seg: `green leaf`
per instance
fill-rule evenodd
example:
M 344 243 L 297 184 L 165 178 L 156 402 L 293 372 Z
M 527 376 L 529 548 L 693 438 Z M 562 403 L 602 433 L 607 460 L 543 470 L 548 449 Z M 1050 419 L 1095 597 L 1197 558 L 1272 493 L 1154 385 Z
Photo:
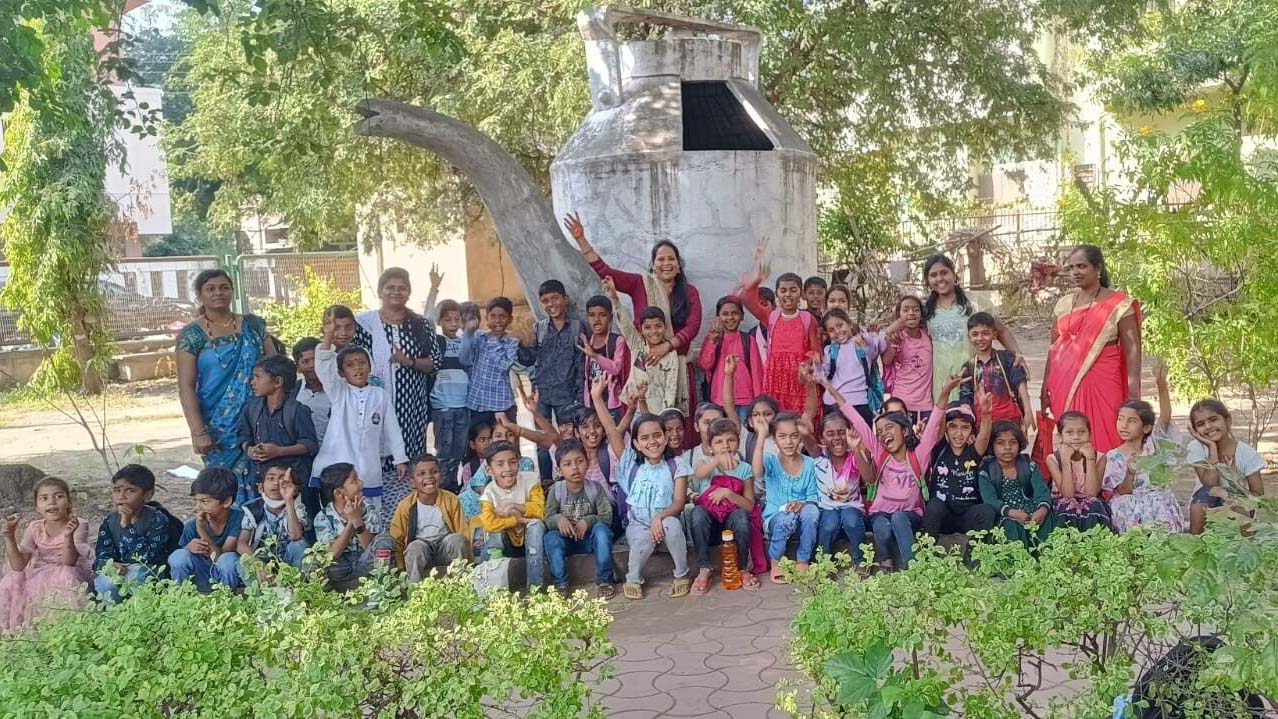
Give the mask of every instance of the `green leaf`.
M 870 645 L 866 650 L 864 656 L 864 664 L 866 672 L 872 676 L 880 679 L 886 676 L 891 669 L 893 658 L 892 648 L 880 642 Z

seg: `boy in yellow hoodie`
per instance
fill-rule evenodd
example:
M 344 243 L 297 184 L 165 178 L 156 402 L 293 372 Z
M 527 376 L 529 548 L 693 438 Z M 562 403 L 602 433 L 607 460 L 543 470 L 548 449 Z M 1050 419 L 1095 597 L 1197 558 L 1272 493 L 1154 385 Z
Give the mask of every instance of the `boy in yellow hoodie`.
M 414 492 L 399 503 L 392 518 L 390 532 L 395 544 L 395 559 L 399 570 L 407 572 L 409 580 L 415 583 L 421 581 L 433 566 L 448 567 L 454 561 L 461 558 L 471 559 L 468 524 L 464 518 L 460 502 L 455 494 L 440 488 L 442 473 L 438 459 L 430 454 L 425 454 L 411 464 L 409 470 L 413 480 Z
M 526 557 L 527 583 L 530 588 L 543 585 L 545 559 L 543 549 L 545 502 L 537 472 L 519 472 L 519 454 L 510 442 L 494 442 L 486 449 L 485 456 L 492 481 L 486 486 L 480 500 L 480 524 L 488 536 L 483 549 L 500 548 L 506 557 Z

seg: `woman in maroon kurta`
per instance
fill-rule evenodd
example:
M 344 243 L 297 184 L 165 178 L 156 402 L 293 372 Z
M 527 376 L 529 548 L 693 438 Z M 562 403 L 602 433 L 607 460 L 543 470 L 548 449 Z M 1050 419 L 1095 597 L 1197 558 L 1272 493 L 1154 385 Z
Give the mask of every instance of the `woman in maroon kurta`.
M 650 363 L 672 351 L 677 353 L 687 365 L 686 387 L 681 385 L 678 395 L 681 409 L 689 416 L 698 399 L 694 396 L 693 365 L 686 362 L 692 345 L 700 333 L 702 318 L 702 304 L 697 289 L 687 281 L 681 257 L 677 247 L 672 242 L 663 240 L 653 247 L 648 274 L 630 273 L 613 268 L 604 261 L 586 239 L 583 225 L 576 214 L 565 217 L 565 226 L 596 273 L 602 278 L 611 278 L 617 290 L 631 297 L 636 326 L 644 310 L 650 306 L 660 307 L 665 313 L 670 327 L 670 339 L 654 353 L 649 351 L 647 359 Z M 666 408 L 648 408 L 653 411 L 665 409 Z

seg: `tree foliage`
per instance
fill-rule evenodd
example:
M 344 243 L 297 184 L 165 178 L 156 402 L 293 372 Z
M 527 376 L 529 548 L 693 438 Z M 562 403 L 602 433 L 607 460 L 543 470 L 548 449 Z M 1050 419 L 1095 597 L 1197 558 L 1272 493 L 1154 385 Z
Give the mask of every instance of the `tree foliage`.
M 357 312 L 361 307 L 361 296 L 359 290 L 343 291 L 336 288 L 333 282 L 307 267 L 303 278 L 299 278 L 300 296 L 297 304 L 287 305 L 272 302 L 264 304 L 259 311 L 273 334 L 288 348 L 304 337 L 315 337 L 322 326 L 324 311 L 334 305 L 343 305 Z
M 12 207 L 8 218 L 0 227 L 0 235 L 12 272 L 0 298 L 5 305 L 20 312 L 17 326 L 42 346 L 54 350 L 42 376 L 63 388 L 77 386 L 83 377 L 85 390 L 96 391 L 110 339 L 105 332 L 104 294 L 96 279 L 111 265 L 106 238 L 116 208 L 104 187 L 106 167 L 112 156 L 113 98 L 99 83 L 92 39 L 84 25 L 54 16 L 35 35 L 41 45 L 47 83 L 27 93 L 6 122 L 4 159 L 8 167 L 0 179 L 0 207 Z
M 1152 14 L 1146 22 L 1154 42 L 1121 47 L 1093 58 L 1094 71 L 1105 73 L 1101 86 L 1110 107 L 1135 112 L 1165 112 L 1180 117 L 1178 130 L 1158 131 L 1137 117 L 1128 121 L 1118 147 L 1124 182 L 1097 191 L 1071 190 L 1063 202 L 1063 226 L 1072 239 L 1105 247 L 1112 272 L 1144 304 L 1146 349 L 1167 357 L 1178 387 L 1194 396 L 1213 395 L 1245 403 L 1250 411 L 1252 443 L 1270 423 L 1278 406 L 1278 317 L 1272 299 L 1278 292 L 1278 155 L 1272 145 L 1278 138 L 1278 97 L 1267 90 L 1278 85 L 1278 64 L 1273 43 L 1278 31 L 1278 9 L 1264 0 L 1199 1 L 1186 3 L 1176 10 Z
M 292 567 L 271 567 L 277 579 L 248 587 L 241 595 L 220 588 L 209 595 L 198 595 L 191 586 L 156 580 L 135 589 L 124 603 L 76 613 L 41 624 L 38 636 L 0 640 L 7 659 L 0 668 L 0 700 L 9 716 L 68 716 L 126 718 L 263 716 L 300 719 L 315 717 L 397 717 L 477 719 L 513 707 L 524 707 L 528 716 L 548 718 L 603 717 L 584 678 L 591 674 L 607 679 L 615 651 L 604 636 L 611 619 L 602 601 L 540 593 L 524 598 L 502 592 L 479 596 L 466 571 L 406 587 L 402 576 L 380 572 L 346 596 L 325 590 L 322 578 L 302 578 Z M 326 548 L 312 548 L 315 558 L 326 556 Z
M 215 204 L 217 221 L 229 225 L 246 202 L 286 215 L 304 242 L 352 236 L 360 206 L 427 242 L 459 224 L 459 210 L 472 200 L 464 181 L 422 153 L 383 142 L 356 140 L 346 131 L 353 102 L 370 94 L 429 106 L 487 131 L 543 181 L 555 152 L 589 110 L 584 53 L 573 15 L 593 2 L 566 0 L 531 5 L 483 0 L 475 3 L 341 0 L 318 9 L 299 1 L 296 15 L 280 22 L 315 43 L 306 52 L 280 46 L 292 37 L 286 29 L 244 40 L 245 15 L 224 11 L 216 22 L 187 26 L 196 36 L 189 77 L 195 112 L 177 133 L 195 149 L 169 157 L 177 176 L 215 178 L 225 183 Z M 823 184 L 837 191 L 832 207 L 854 217 L 855 240 L 869 243 L 897 218 L 900 197 L 914 197 L 922 211 L 935 211 L 967 190 L 968 167 L 996 156 L 1050 154 L 1055 132 L 1068 120 L 1067 81 L 1035 52 L 1041 34 L 1113 36 L 1131 30 L 1145 2 L 1088 0 L 1017 2 L 959 0 L 931 3 L 806 3 L 795 0 L 665 0 L 649 4 L 652 8 L 756 25 L 765 33 L 762 88 L 821 155 Z M 629 29 L 630 37 L 643 37 L 655 31 L 644 26 Z

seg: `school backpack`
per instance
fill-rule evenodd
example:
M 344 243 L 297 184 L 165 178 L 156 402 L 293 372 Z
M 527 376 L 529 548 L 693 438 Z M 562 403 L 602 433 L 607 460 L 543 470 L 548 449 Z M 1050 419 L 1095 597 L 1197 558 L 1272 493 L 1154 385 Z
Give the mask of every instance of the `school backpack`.
M 776 326 L 782 318 L 782 310 L 778 308 L 771 311 L 765 334 L 765 339 L 769 339 L 773 336 Z M 810 333 L 816 319 L 811 312 L 804 310 L 799 310 L 798 316 L 802 322 L 805 334 Z M 810 352 L 821 348 L 809 348 Z
M 921 494 L 925 503 L 930 499 L 930 492 L 926 480 L 926 474 L 923 470 L 915 451 L 909 450 L 907 454 L 910 468 L 919 485 Z M 865 498 L 867 502 L 872 502 L 876 496 L 880 476 L 887 463 L 892 458 L 891 454 L 884 452 L 882 457 L 876 465 L 876 475 L 873 483 L 865 484 Z
M 604 356 L 611 360 L 615 359 L 617 346 L 621 338 L 620 334 L 610 331 L 607 337 L 604 350 Z M 615 378 L 619 386 L 624 387 L 628 381 L 629 375 L 630 365 L 621 365 L 619 376 Z M 587 368 L 591 361 L 588 357 L 585 360 Z M 590 377 L 586 375 L 585 382 L 590 383 Z M 589 336 L 587 336 L 585 341 L 589 342 Z
M 714 343 L 715 348 L 712 368 L 709 372 L 703 371 L 703 379 L 701 385 L 701 397 L 707 400 L 711 397 L 711 383 L 715 369 L 717 369 L 721 356 L 723 341 L 722 337 Z M 744 366 L 747 372 L 752 372 L 752 342 L 750 333 L 737 330 L 737 334 L 740 335 L 743 351 Z

